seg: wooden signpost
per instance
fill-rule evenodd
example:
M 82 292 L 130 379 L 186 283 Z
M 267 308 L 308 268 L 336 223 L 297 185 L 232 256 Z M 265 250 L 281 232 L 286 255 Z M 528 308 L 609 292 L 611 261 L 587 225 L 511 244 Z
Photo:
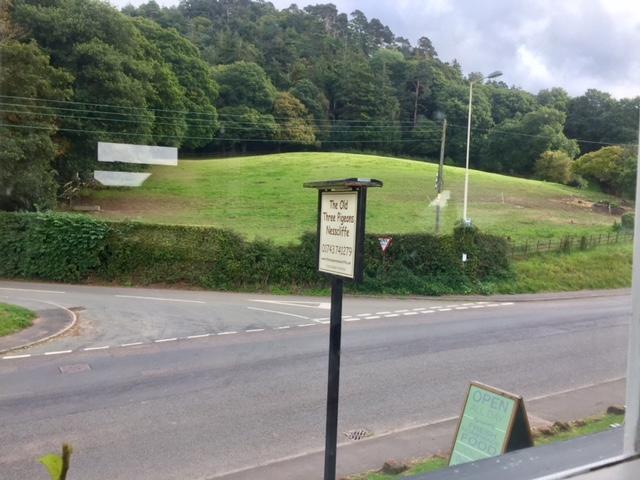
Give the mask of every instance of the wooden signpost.
M 508 452 L 533 446 L 533 442 L 527 415 L 522 397 L 476 382 L 472 382 L 469 388 L 462 414 L 459 421 L 448 465 L 451 466 L 492 457 Z
M 304 183 L 304 187 L 318 189 L 317 259 L 318 270 L 331 276 L 330 346 L 329 353 L 325 457 L 324 480 L 335 480 L 336 470 L 337 431 L 338 413 L 343 283 L 344 277 L 359 282 L 363 279 L 364 242 L 367 187 L 382 187 L 382 182 L 377 180 L 351 178 L 347 179 Z

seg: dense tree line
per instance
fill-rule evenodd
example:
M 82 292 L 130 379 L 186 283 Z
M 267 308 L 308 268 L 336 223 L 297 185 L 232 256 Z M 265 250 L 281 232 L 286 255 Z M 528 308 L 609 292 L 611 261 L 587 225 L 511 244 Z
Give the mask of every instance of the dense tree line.
M 610 144 L 636 143 L 638 98 L 618 100 L 595 89 L 573 99 L 561 87 L 540 91 L 536 95 L 498 81 L 483 83 L 480 72 L 464 76 L 457 61 L 443 61 L 426 35 L 415 44 L 395 34 L 378 19 L 368 19 L 364 12 L 340 13 L 332 3 L 278 10 L 269 2 L 246 0 L 184 0 L 169 9 L 151 1 L 138 7 L 129 6 L 120 11 L 98 0 L 4 0 L 0 7 L 0 106 L 2 145 L 0 157 L 0 209 L 46 208 L 54 204 L 56 187 L 74 178 L 88 178 L 94 168 L 97 141 L 110 141 L 167 145 L 195 152 L 277 151 L 295 149 L 358 150 L 434 158 L 438 156 L 441 120 L 445 115 L 450 126 L 447 147 L 448 163 L 460 165 L 464 162 L 469 81 L 475 81 L 472 126 L 471 162 L 476 168 L 525 176 L 550 174 L 549 181 L 568 177 L 557 172 L 562 163 Z M 556 152 L 539 162 L 543 152 Z

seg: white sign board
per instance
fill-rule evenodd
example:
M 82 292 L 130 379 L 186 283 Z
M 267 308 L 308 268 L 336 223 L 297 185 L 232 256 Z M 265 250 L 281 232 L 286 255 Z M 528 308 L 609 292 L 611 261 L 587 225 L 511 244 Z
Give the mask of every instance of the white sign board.
M 141 186 L 148 178 L 152 174 L 148 173 L 130 172 L 106 171 L 96 170 L 94 173 L 94 179 L 104 186 L 113 186 L 136 187 Z
M 319 252 L 319 271 L 349 278 L 354 278 L 356 256 L 356 235 L 358 194 L 355 190 L 346 192 L 321 192 L 321 198 Z
M 98 142 L 98 161 L 103 162 L 117 162 L 137 164 L 142 164 L 165 165 L 176 166 L 178 162 L 178 157 L 177 148 L 173 147 L 151 146 L 145 145 L 125 144 L 105 142 Z

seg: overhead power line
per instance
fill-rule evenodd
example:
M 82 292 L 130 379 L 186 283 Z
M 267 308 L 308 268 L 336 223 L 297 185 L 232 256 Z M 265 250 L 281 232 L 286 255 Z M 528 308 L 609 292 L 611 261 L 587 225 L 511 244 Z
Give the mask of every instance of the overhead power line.
M 109 108 L 139 110 L 146 113 L 119 112 L 39 105 L 27 105 L 20 103 L 0 101 L 0 106 L 33 108 L 47 110 L 43 112 L 0 109 L 3 113 L 20 113 L 55 117 L 69 119 L 80 119 L 119 123 L 145 123 L 155 125 L 174 126 L 175 122 L 160 122 L 157 120 L 174 120 L 176 116 L 166 116 L 154 115 L 150 117 L 147 112 L 171 112 L 192 115 L 205 115 L 213 118 L 184 118 L 187 127 L 207 126 L 216 116 L 224 125 L 226 117 L 233 118 L 245 116 L 238 114 L 211 113 L 162 109 L 154 109 L 62 100 L 43 99 L 35 97 L 27 97 L 0 95 L 0 99 L 4 98 L 65 104 L 97 106 Z M 307 126 L 289 126 L 293 131 L 313 128 L 321 133 L 381 133 L 385 129 L 407 128 L 413 126 L 413 122 L 381 120 L 327 120 L 320 122 L 315 120 Z M 472 131 L 529 138 L 545 138 L 547 136 L 502 130 L 496 128 L 472 127 Z M 261 128 L 252 122 L 233 120 L 230 130 L 272 132 L 270 128 Z M 323 142 L 361 142 L 379 143 L 390 142 L 419 142 L 425 139 L 365 140 L 352 139 L 348 140 L 336 140 L 324 139 Z M 617 145 L 636 147 L 634 143 L 611 142 L 576 138 L 570 139 L 582 143 L 610 146 Z M 439 124 L 429 125 L 421 124 L 418 129 L 436 132 L 440 129 Z M 143 120 L 128 120 L 124 118 L 115 118 L 90 116 L 91 114 L 102 115 L 111 115 L 132 118 L 140 118 Z M 259 139 L 235 139 L 224 137 L 215 137 L 215 139 L 234 141 L 267 141 Z M 72 114 L 48 113 L 53 110 L 90 114 L 84 116 Z M 466 129 L 467 125 L 448 124 L 452 129 Z M 178 136 L 172 138 L 208 139 L 209 137 Z M 275 120 L 294 121 L 298 120 L 287 117 L 271 117 Z M 61 131 L 83 131 L 80 129 L 57 128 Z M 132 134 L 125 132 L 112 132 L 104 131 L 105 133 L 120 134 Z M 95 133 L 95 129 L 85 131 Z

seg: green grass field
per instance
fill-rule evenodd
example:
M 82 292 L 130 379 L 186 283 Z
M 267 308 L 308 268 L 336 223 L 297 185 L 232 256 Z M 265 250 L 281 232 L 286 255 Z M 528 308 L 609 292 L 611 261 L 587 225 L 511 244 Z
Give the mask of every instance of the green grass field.
M 37 316 L 29 310 L 17 306 L 0 303 L 0 336 L 8 335 L 10 334 L 31 326 L 33 319 Z
M 367 227 L 368 232 L 384 234 L 434 231 L 435 207 L 428 206 L 435 196 L 434 188 L 437 165 L 423 162 L 357 154 L 306 152 L 235 158 L 200 160 L 180 160 L 178 167 L 153 167 L 151 178 L 140 188 L 129 189 L 121 188 L 88 192 L 80 203 L 101 205 L 103 211 L 97 214 L 102 218 L 135 220 L 160 223 L 209 225 L 231 229 L 250 238 L 270 239 L 278 243 L 295 241 L 302 232 L 315 230 L 316 192 L 302 187 L 303 182 L 348 177 L 375 178 L 384 181 L 384 188 L 371 190 L 368 198 Z M 508 236 L 515 240 L 600 232 L 607 230 L 617 218 L 591 211 L 590 202 L 610 198 L 603 194 L 554 184 L 504 176 L 471 170 L 469 194 L 469 216 L 482 231 Z M 462 215 L 463 168 L 445 167 L 445 190 L 451 191 L 451 198 L 443 213 L 443 231 L 449 231 Z

